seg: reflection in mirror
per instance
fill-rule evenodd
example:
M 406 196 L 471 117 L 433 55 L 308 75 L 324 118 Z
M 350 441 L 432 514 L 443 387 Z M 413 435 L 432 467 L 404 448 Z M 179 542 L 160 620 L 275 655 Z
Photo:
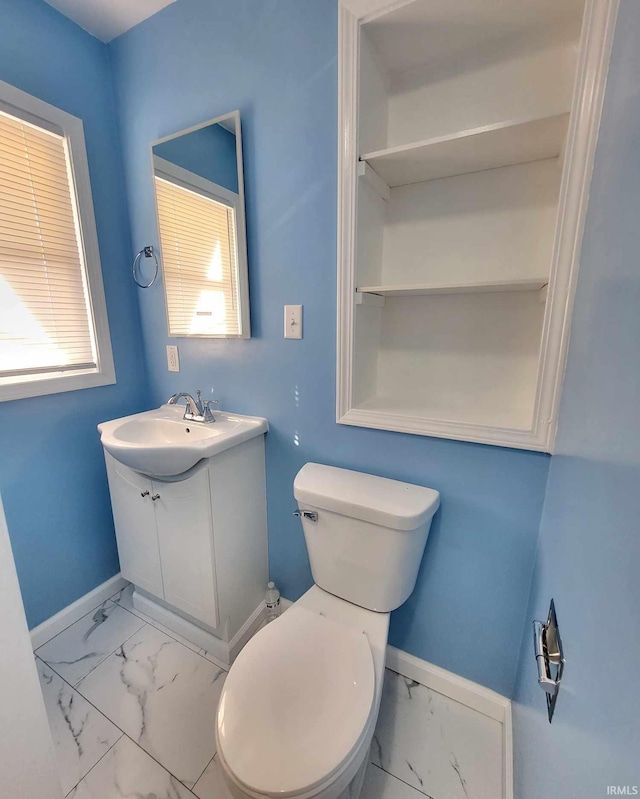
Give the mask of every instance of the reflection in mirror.
M 152 148 L 157 217 L 160 239 L 169 336 L 250 337 L 242 152 L 239 112 L 236 111 L 156 142 Z

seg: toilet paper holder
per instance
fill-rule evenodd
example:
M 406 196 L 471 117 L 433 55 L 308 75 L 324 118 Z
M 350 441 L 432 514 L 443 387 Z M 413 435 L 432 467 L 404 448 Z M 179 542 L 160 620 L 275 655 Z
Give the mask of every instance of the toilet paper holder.
M 538 683 L 546 694 L 549 723 L 551 723 L 564 670 L 564 662 L 562 643 L 559 630 L 554 600 L 552 598 L 546 623 L 538 620 L 533 622 L 534 644 L 534 650 L 538 673 Z

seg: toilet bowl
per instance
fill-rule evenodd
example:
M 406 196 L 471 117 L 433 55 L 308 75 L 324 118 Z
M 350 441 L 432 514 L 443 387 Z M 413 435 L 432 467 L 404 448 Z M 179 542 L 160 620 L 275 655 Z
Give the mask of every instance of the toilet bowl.
M 239 799 L 279 796 L 300 799 L 335 799 L 350 785 L 367 755 L 376 722 L 382 688 L 389 615 L 366 610 L 329 594 L 315 585 L 281 617 L 264 628 L 245 646 L 230 670 L 221 697 L 216 728 L 218 758 L 232 794 Z
M 358 799 L 381 699 L 390 611 L 403 602 L 413 589 L 431 520 L 439 504 L 439 493 L 431 489 L 317 464 L 307 464 L 297 475 L 293 488 L 300 509 L 315 585 L 276 620 L 255 634 L 232 665 L 221 694 L 216 726 L 218 760 L 227 785 L 235 799 Z

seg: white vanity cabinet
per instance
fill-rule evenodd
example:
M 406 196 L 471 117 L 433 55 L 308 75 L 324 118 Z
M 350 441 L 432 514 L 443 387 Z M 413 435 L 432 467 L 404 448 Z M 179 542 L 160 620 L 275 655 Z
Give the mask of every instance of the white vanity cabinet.
M 186 480 L 173 483 L 160 483 L 153 481 L 152 501 L 155 505 L 159 550 L 165 601 L 214 628 L 219 626 L 217 607 L 213 520 L 209 469 L 205 466 Z
M 339 70 L 338 336 L 337 420 L 342 423 L 545 451 L 552 450 L 585 211 L 617 5 L 616 0 L 408 0 L 341 0 Z
M 164 591 L 159 549 L 155 507 L 150 498 L 153 487 L 152 481 L 120 463 L 105 453 L 113 514 L 122 576 L 135 585 L 155 596 L 164 598 Z
M 114 460 L 108 465 L 109 481 L 122 575 L 135 585 L 210 626 L 216 629 L 219 624 L 216 595 L 216 579 L 211 497 L 207 464 L 196 467 L 195 472 L 185 479 L 177 482 L 162 482 L 144 477 Z
M 134 604 L 155 618 L 228 662 L 241 642 L 262 621 L 265 587 L 268 580 L 264 435 L 259 435 L 210 458 L 201 461 L 183 476 L 161 479 L 147 477 L 124 465 L 105 451 L 107 470 L 122 576 L 135 585 Z

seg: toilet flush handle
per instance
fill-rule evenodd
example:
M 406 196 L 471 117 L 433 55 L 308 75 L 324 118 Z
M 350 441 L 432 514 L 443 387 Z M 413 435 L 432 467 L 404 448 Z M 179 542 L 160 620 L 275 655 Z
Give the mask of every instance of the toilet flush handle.
M 297 510 L 293 512 L 294 517 L 295 516 L 304 518 L 317 523 L 318 517 L 318 513 L 313 511 L 305 511 Z

